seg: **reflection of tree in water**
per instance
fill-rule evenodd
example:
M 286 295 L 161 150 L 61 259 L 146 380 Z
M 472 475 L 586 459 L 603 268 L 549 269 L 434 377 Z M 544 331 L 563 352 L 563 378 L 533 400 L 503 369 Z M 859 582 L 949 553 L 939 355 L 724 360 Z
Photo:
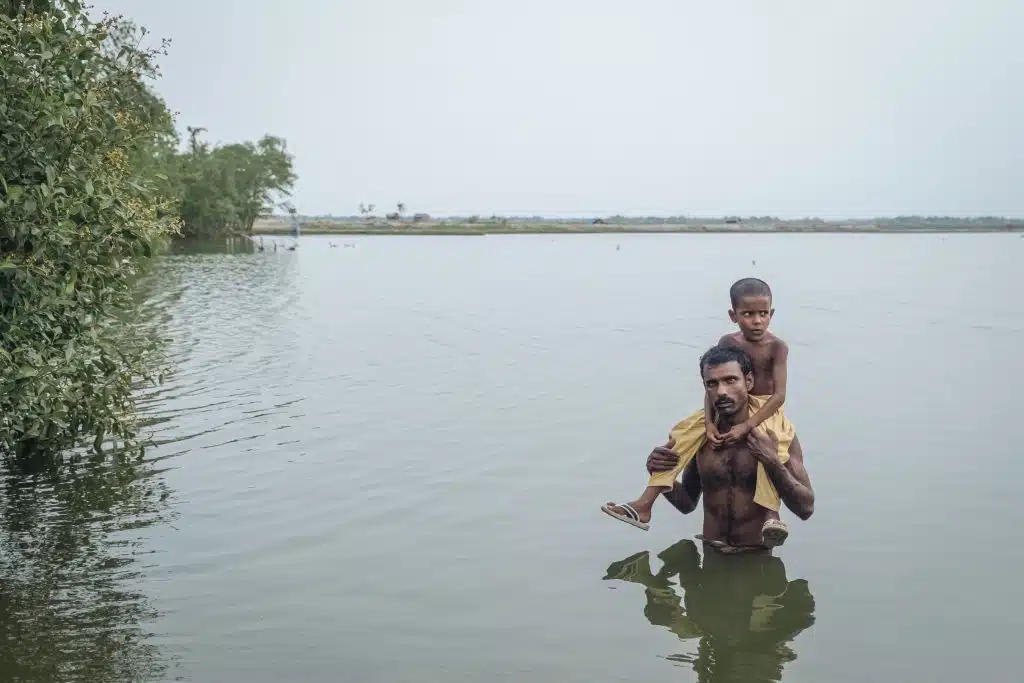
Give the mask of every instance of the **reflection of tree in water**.
M 145 553 L 138 530 L 167 518 L 166 493 L 158 472 L 136 452 L 121 451 L 101 457 L 9 459 L 0 466 L 3 489 L 0 518 L 0 681 L 138 681 L 159 679 L 167 667 L 154 647 L 148 644 L 144 624 L 158 616 L 141 593 L 132 587 L 141 581 L 139 556 Z
M 695 654 L 670 655 L 671 660 L 691 664 L 702 683 L 763 683 L 780 681 L 785 663 L 797 658 L 789 644 L 796 636 L 814 623 L 814 600 L 805 580 L 788 581 L 782 559 L 772 556 L 739 555 L 724 556 L 714 551 L 706 551 L 702 567 L 700 555 L 693 541 L 683 540 L 661 552 L 662 568 L 655 574 L 651 572 L 649 552 L 644 551 L 610 565 L 604 578 L 638 583 L 644 586 L 646 599 L 644 613 L 651 624 L 667 628 L 682 640 L 699 639 Z M 670 581 L 675 576 L 685 594 L 681 600 Z

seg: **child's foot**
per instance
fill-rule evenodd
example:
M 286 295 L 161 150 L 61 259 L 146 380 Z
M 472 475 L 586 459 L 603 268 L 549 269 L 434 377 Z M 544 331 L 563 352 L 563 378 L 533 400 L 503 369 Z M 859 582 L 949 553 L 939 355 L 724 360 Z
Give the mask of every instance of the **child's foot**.
M 762 541 L 763 545 L 770 548 L 781 546 L 789 536 L 788 526 L 782 521 L 778 519 L 767 519 L 762 528 Z
M 651 506 L 640 500 L 631 503 L 619 504 L 609 502 L 601 506 L 602 511 L 614 518 L 641 529 L 645 531 L 649 529 L 649 524 L 651 517 Z

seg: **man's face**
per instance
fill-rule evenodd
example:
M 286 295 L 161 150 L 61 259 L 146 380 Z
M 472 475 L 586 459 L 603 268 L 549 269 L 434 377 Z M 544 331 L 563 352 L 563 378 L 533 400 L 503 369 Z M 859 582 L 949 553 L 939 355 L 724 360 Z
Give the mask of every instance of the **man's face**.
M 737 302 L 734 309 L 729 312 L 731 320 L 738 325 L 745 339 L 752 342 L 760 341 L 764 336 L 774 312 L 770 297 L 760 296 L 741 297 Z
M 748 395 L 753 385 L 753 375 L 744 376 L 738 362 L 731 361 L 724 364 L 704 367 L 702 375 L 708 397 L 719 415 L 732 416 L 747 405 Z

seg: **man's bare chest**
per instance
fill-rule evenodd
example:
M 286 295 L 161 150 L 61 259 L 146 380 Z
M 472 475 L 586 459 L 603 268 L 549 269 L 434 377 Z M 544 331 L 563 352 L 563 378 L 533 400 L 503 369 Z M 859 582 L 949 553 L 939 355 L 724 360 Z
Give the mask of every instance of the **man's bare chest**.
M 702 488 L 708 493 L 728 488 L 737 488 L 753 490 L 756 482 L 756 459 L 751 455 L 747 446 L 743 444 L 716 451 L 705 445 L 697 455 L 697 466 L 701 481 Z

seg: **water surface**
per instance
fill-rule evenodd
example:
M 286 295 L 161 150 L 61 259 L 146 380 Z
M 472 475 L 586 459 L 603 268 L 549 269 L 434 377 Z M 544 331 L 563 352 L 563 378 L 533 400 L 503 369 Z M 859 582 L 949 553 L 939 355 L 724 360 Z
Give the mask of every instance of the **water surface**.
M 8 471 L 7 524 L 7 587 L 21 571 L 16 597 L 3 596 L 0 627 L 32 643 L 4 657 L 8 672 L 39 651 L 65 668 L 63 680 L 428 681 L 706 681 L 1020 680 L 1015 654 L 1024 518 L 1017 491 L 1024 474 L 1015 432 L 1024 372 L 1018 362 L 1024 307 L 1014 285 L 1024 245 L 1016 236 L 722 235 L 548 236 L 498 237 L 303 237 L 295 251 L 176 254 L 164 264 L 155 298 L 178 370 L 143 402 L 159 445 L 121 474 L 120 488 L 94 484 L 108 499 L 82 504 L 67 486 Z M 776 558 L 723 563 L 690 543 L 701 519 L 660 505 L 648 534 L 602 515 L 599 503 L 638 494 L 644 484 L 643 459 L 670 427 L 702 402 L 696 358 L 729 327 L 727 288 L 748 274 L 766 278 L 775 289 L 775 331 L 791 344 L 788 413 L 798 428 L 819 503 L 806 524 L 788 515 L 793 535 Z M 22 669 L 23 680 L 62 680 L 39 666 Z M 60 552 L 46 537 L 89 535 Z M 25 537 L 49 551 L 18 549 Z M 31 523 L 20 521 L 11 510 L 31 509 Z M 33 503 L 10 496 L 27 487 Z

